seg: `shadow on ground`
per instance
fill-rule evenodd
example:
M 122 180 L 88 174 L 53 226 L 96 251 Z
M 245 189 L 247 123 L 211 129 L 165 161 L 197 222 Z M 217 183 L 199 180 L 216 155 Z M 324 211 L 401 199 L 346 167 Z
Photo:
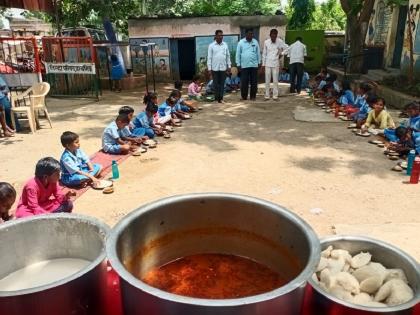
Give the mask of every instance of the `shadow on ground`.
M 292 96 L 282 97 L 276 102 L 271 101 L 241 102 L 237 93 L 227 96 L 227 104 L 203 103 L 204 110 L 197 113 L 195 118 L 184 123 L 183 127 L 173 137 L 185 142 L 207 147 L 209 150 L 220 153 L 238 150 L 237 141 L 255 143 L 256 151 L 261 143 L 272 145 L 281 145 L 287 154 L 287 146 L 298 148 L 311 148 L 320 151 L 325 148 L 342 151 L 345 155 L 351 155 L 355 157 L 354 161 L 343 161 L 335 154 L 331 156 L 296 156 L 290 159 L 290 165 L 309 171 L 331 172 L 336 167 L 342 167 L 350 169 L 353 174 L 357 176 L 369 173 L 381 177 L 385 176 L 383 171 L 384 167 L 391 168 L 392 164 L 383 158 L 379 149 L 367 143 L 366 139 L 357 138 L 346 129 L 346 123 L 321 123 L 296 121 L 293 116 L 293 111 L 297 108 L 314 108 L 310 98 L 303 96 Z M 57 100 L 49 102 L 54 121 L 92 121 L 91 127 L 84 128 L 78 132 L 82 138 L 99 138 L 105 126 L 115 118 L 120 106 L 127 105 L 134 107 L 137 112 L 143 109 L 142 100 L 144 92 L 130 91 L 119 94 L 105 92 L 100 102 L 82 102 L 78 107 L 74 102 Z M 160 101 L 172 90 L 172 85 L 159 85 Z

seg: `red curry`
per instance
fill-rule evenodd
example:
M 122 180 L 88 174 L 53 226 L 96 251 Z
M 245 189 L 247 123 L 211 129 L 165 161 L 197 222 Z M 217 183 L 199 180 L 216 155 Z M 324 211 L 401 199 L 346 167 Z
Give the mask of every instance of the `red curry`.
M 225 299 L 246 297 L 267 292 L 280 287 L 287 282 L 280 274 L 261 264 L 246 258 L 232 255 L 214 254 L 201 254 L 184 257 L 159 267 L 154 268 L 147 273 L 142 279 L 142 281 L 152 286 L 168 292 L 180 295 L 198 298 L 217 299 Z

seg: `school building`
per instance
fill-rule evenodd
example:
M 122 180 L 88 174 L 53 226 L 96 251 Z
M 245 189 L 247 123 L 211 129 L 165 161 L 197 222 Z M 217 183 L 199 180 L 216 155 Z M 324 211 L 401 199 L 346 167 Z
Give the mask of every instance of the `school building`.
M 368 30 L 365 42 L 370 58 L 372 68 L 383 68 L 399 70 L 405 74 L 408 70 L 410 60 L 409 53 L 410 55 L 409 28 L 410 26 L 413 34 L 414 69 L 416 77 L 420 79 L 420 0 L 410 0 L 409 5 L 399 6 L 395 5 L 393 6 L 387 5 L 387 0 L 376 0 L 374 6 L 374 11 L 369 21 Z
M 235 63 L 236 50 L 238 41 L 245 36 L 245 29 L 253 29 L 255 38 L 262 44 L 265 39 L 269 38 L 270 29 L 276 28 L 279 32 L 279 38 L 285 39 L 287 19 L 284 15 L 275 15 L 273 16 L 224 16 L 202 17 L 168 18 L 145 18 L 129 19 L 128 25 L 132 64 L 134 74 L 141 74 L 154 72 L 156 79 L 160 81 L 171 80 L 190 80 L 196 73 L 201 74 L 207 68 L 207 54 L 208 46 L 214 39 L 214 32 L 220 28 L 224 33 L 224 40 L 229 46 L 233 66 Z M 146 43 L 154 43 L 152 59 L 151 48 L 145 47 Z

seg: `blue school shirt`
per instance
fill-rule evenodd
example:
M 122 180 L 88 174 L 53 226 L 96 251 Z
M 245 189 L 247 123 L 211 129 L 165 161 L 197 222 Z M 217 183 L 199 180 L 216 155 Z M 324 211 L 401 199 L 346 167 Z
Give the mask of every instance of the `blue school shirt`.
M 341 90 L 338 83 L 336 82 L 338 81 L 334 81 L 333 84 L 334 89 L 336 92 L 340 92 Z
M 81 167 L 86 167 L 88 162 L 90 161 L 88 156 L 80 149 L 76 150 L 75 154 L 66 149 L 62 154 L 60 161 L 61 170 L 62 176 L 71 175 L 72 175 L 83 168 Z
M 408 122 L 408 127 L 417 132 L 420 132 L 420 115 L 419 115 L 415 117 L 411 117 Z
M 212 93 L 213 91 L 213 80 L 211 80 L 207 83 L 206 88 L 206 92 L 208 93 Z
M 290 74 L 286 72 L 287 73 L 280 73 L 279 77 L 279 81 L 290 81 Z
M 117 140 L 120 138 L 119 130 L 117 125 L 115 121 L 111 123 L 105 128 L 105 129 L 103 133 L 102 140 L 102 147 L 104 148 L 110 146 L 112 146 L 118 144 Z
M 129 126 L 127 126 L 122 129 L 118 131 L 121 138 L 126 138 L 135 137 L 132 133 Z
M 354 105 L 355 101 L 354 100 L 354 95 L 352 91 L 351 90 L 348 90 L 344 91 L 344 92 L 342 96 L 341 96 L 339 101 L 341 105 Z
M 304 72 L 304 75 L 303 75 L 301 88 L 306 88 L 308 87 L 308 83 L 310 78 L 308 73 L 306 72 Z
M 239 85 L 240 83 L 240 79 L 237 75 L 236 77 L 232 77 L 230 78 L 231 80 L 231 84 L 234 85 Z
M 258 41 L 254 39 L 249 43 L 245 38 L 238 42 L 236 54 L 236 63 L 238 67 L 245 68 L 258 67 L 259 64 L 261 64 L 261 58 L 260 47 Z
M 158 113 L 159 117 L 162 117 L 171 116 L 171 114 L 173 110 L 171 106 L 167 104 L 166 100 L 165 102 L 158 107 Z
M 136 128 L 152 128 L 150 127 L 153 123 L 153 117 L 148 117 L 146 112 L 144 111 L 142 112 L 141 112 L 133 119 L 132 123 L 135 129 Z
M 321 88 L 322 90 L 324 86 L 325 87 L 327 83 L 325 80 L 321 80 L 319 84 L 317 89 L 321 90 Z
M 239 77 L 227 77 L 225 81 L 225 88 L 228 85 L 236 85 L 240 84 L 240 82 Z
M 359 114 L 365 114 L 367 115 L 372 109 L 363 97 L 364 101 L 364 104 L 363 102 L 361 108 L 360 106 Z
M 360 109 L 363 105 L 365 102 L 366 104 L 366 99 L 361 95 L 357 95 L 354 101 L 354 102 L 353 106 Z

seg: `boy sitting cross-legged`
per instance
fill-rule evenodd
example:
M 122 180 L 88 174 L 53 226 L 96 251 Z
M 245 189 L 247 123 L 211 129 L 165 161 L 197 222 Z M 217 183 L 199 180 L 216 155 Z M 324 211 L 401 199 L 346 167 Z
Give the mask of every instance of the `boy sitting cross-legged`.
M 89 158 L 80 148 L 79 136 L 75 133 L 70 131 L 65 131 L 61 137 L 61 143 L 65 149 L 60 159 L 61 175 L 61 182 L 65 185 L 70 187 L 77 186 L 83 186 L 94 183 L 100 175 L 102 168 L 101 164 L 92 164 Z
M 123 129 L 129 125 L 130 119 L 128 115 L 124 114 L 119 114 L 115 120 L 106 127 L 103 133 L 102 140 L 102 148 L 105 153 L 114 154 L 127 154 L 131 151 L 135 151 L 139 148 L 133 144 L 132 145 L 130 141 L 126 141 L 122 139 L 120 133 Z

